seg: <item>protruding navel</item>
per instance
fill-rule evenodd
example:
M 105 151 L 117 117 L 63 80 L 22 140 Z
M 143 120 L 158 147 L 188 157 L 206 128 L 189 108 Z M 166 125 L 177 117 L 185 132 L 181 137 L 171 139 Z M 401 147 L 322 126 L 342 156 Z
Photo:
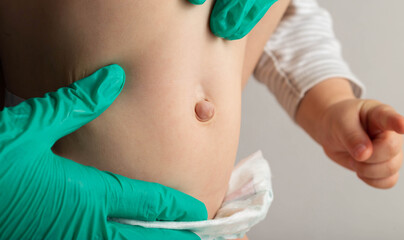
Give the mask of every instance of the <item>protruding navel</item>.
M 197 119 L 202 122 L 206 122 L 213 118 L 215 110 L 214 107 L 213 103 L 210 102 L 205 99 L 196 103 L 195 107 L 195 111 Z

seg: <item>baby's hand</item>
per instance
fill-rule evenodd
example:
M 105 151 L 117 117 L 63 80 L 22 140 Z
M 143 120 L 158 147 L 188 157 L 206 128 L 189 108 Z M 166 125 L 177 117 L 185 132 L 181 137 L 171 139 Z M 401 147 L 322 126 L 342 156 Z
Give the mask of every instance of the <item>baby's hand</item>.
M 358 177 L 367 184 L 377 188 L 392 188 L 397 182 L 403 157 L 402 146 L 402 138 L 401 134 L 404 134 L 404 117 L 400 115 L 390 106 L 386 105 L 374 100 L 348 99 L 332 105 L 325 111 L 320 123 L 323 130 L 318 139 L 325 152 L 332 160 L 345 167 L 356 172 Z

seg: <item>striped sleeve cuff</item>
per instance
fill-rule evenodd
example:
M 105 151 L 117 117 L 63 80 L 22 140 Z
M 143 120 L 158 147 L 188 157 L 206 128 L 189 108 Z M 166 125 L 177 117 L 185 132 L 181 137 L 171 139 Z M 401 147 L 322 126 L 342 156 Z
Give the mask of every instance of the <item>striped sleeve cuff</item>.
M 325 80 L 332 78 L 344 78 L 350 81 L 355 96 L 359 98 L 363 96 L 365 92 L 365 87 L 351 71 L 342 57 L 340 44 L 334 35 L 331 16 L 327 11 L 319 7 L 315 0 L 292 0 L 291 4 L 287 10 L 283 19 L 275 32 L 266 45 L 263 53 L 254 71 L 254 77 L 260 82 L 266 85 L 289 115 L 294 121 L 296 112 L 300 102 L 305 95 L 307 91 L 317 84 Z
M 308 69 L 302 69 L 292 74 L 287 74 L 280 66 L 274 54 L 263 53 L 259 62 L 255 69 L 254 76 L 258 81 L 267 86 L 270 91 L 274 94 L 277 100 L 292 119 L 295 120 L 295 115 L 300 102 L 306 94 L 306 92 L 319 83 L 330 78 L 344 78 L 350 81 L 354 95 L 359 98 L 363 97 L 366 91 L 365 87 L 349 69 L 345 63 L 342 60 L 336 61 L 329 60 L 327 64 L 321 65 L 317 67 L 313 67 Z M 293 75 L 299 75 L 297 80 Z

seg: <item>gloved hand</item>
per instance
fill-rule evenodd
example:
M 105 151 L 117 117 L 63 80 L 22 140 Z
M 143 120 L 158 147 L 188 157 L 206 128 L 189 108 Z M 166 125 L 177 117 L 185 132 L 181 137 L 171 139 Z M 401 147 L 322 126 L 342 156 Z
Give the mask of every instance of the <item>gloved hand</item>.
M 241 39 L 249 33 L 265 14 L 268 10 L 277 0 L 216 0 L 210 19 L 210 26 L 211 30 L 216 36 L 231 40 Z M 207 0 L 187 0 L 191 3 L 197 5 L 203 4 Z
M 125 218 L 149 221 L 162 220 L 196 221 L 207 219 L 207 211 L 203 203 L 183 193 L 159 184 L 133 180 L 112 173 L 100 171 L 92 167 L 82 165 L 54 154 L 51 150 L 52 145 L 60 138 L 74 131 L 99 116 L 115 99 L 123 88 L 125 75 L 123 70 L 116 64 L 101 69 L 92 75 L 69 86 L 47 94 L 41 98 L 32 98 L 14 107 L 4 109 L 0 114 L 0 239 L 107 239 L 200 239 L 191 232 L 143 228 L 121 224 L 107 220 L 111 217 Z

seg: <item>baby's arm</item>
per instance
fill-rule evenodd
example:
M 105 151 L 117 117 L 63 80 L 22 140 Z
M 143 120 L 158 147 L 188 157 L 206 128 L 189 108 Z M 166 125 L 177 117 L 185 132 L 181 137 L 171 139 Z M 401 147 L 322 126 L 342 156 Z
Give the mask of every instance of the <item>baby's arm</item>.
M 272 91 L 282 106 L 297 123 L 324 148 L 327 155 L 333 160 L 343 166 L 357 172 L 358 177 L 372 186 L 380 188 L 388 188 L 393 186 L 398 178 L 398 171 L 401 166 L 402 158 L 402 139 L 400 134 L 404 132 L 404 118 L 397 114 L 391 107 L 372 100 L 356 99 L 362 95 L 364 87 L 351 72 L 349 68 L 342 58 L 339 43 L 334 36 L 331 17 L 325 10 L 320 8 L 315 0 L 293 0 L 277 30 L 268 42 L 264 52 L 255 70 L 255 77 Z

